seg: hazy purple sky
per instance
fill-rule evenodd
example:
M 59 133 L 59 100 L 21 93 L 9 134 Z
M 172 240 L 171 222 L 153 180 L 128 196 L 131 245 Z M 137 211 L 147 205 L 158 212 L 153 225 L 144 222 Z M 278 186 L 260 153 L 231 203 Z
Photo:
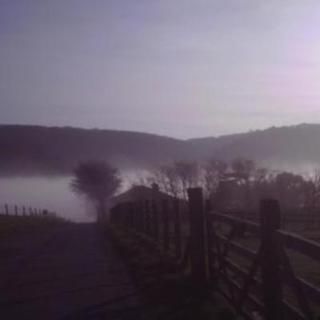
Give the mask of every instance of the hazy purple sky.
M 320 0 L 312 0 L 85 0 L 0 0 L 0 122 L 53 125 L 67 125 L 144 131 L 186 138 L 235 132 L 271 126 L 320 121 Z

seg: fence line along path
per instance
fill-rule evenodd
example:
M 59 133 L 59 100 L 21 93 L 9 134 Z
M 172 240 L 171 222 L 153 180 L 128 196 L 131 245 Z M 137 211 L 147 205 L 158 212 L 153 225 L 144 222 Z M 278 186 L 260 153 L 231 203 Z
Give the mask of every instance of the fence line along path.
M 49 216 L 54 217 L 58 215 L 54 212 L 50 211 L 46 209 L 41 209 L 28 206 L 15 205 L 3 204 L 5 205 L 0 205 L 0 216 Z

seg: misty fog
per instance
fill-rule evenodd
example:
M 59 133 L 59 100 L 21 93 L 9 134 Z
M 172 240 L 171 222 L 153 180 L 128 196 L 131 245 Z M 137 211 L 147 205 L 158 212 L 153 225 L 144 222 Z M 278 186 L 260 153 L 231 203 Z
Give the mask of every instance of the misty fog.
M 69 185 L 71 178 L 69 177 L 37 177 L 5 177 L 0 178 L 0 206 L 6 203 L 10 206 L 14 205 L 30 207 L 41 209 L 48 209 L 69 220 L 80 222 L 91 221 L 95 218 L 89 205 L 85 200 L 78 197 L 71 191 Z
M 72 192 L 70 186 L 71 176 L 59 176 L 53 177 L 41 176 L 7 177 L 0 177 L 0 207 L 7 203 L 11 207 L 15 205 L 30 207 L 38 209 L 46 209 L 52 212 L 56 212 L 60 216 L 72 221 L 79 222 L 84 222 L 93 221 L 95 217 L 92 207 L 85 198 L 82 198 Z M 143 176 L 143 172 L 126 171 L 121 174 L 122 184 L 120 192 L 128 188 L 133 183 Z

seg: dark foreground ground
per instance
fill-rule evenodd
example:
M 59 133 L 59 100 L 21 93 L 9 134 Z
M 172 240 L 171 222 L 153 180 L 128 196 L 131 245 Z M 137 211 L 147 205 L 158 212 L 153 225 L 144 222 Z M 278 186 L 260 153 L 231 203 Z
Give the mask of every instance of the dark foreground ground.
M 64 224 L 53 230 L 18 236 L 0 241 L 0 320 L 21 320 L 80 319 L 140 319 L 137 293 L 124 265 L 118 258 L 110 244 L 105 238 L 101 239 L 94 224 Z

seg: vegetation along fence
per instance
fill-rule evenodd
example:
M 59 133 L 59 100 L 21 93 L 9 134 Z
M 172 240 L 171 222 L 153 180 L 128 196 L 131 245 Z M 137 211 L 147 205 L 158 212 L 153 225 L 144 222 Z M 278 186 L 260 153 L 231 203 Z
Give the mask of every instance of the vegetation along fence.
M 262 200 L 260 204 L 260 223 L 254 222 L 216 211 L 204 202 L 202 188 L 193 188 L 188 190 L 189 201 L 164 199 L 160 201 L 152 199 L 144 201 L 121 203 L 111 209 L 110 222 L 115 226 L 142 238 L 147 242 L 177 261 L 183 271 L 188 272 L 199 290 L 208 287 L 219 291 L 230 302 L 237 314 L 249 319 L 261 316 L 266 320 L 295 319 L 318 319 L 320 308 L 320 274 L 319 270 L 320 256 L 320 244 L 303 238 L 298 235 L 281 230 L 281 216 L 278 201 L 271 199 Z M 187 203 L 187 210 L 183 209 Z

